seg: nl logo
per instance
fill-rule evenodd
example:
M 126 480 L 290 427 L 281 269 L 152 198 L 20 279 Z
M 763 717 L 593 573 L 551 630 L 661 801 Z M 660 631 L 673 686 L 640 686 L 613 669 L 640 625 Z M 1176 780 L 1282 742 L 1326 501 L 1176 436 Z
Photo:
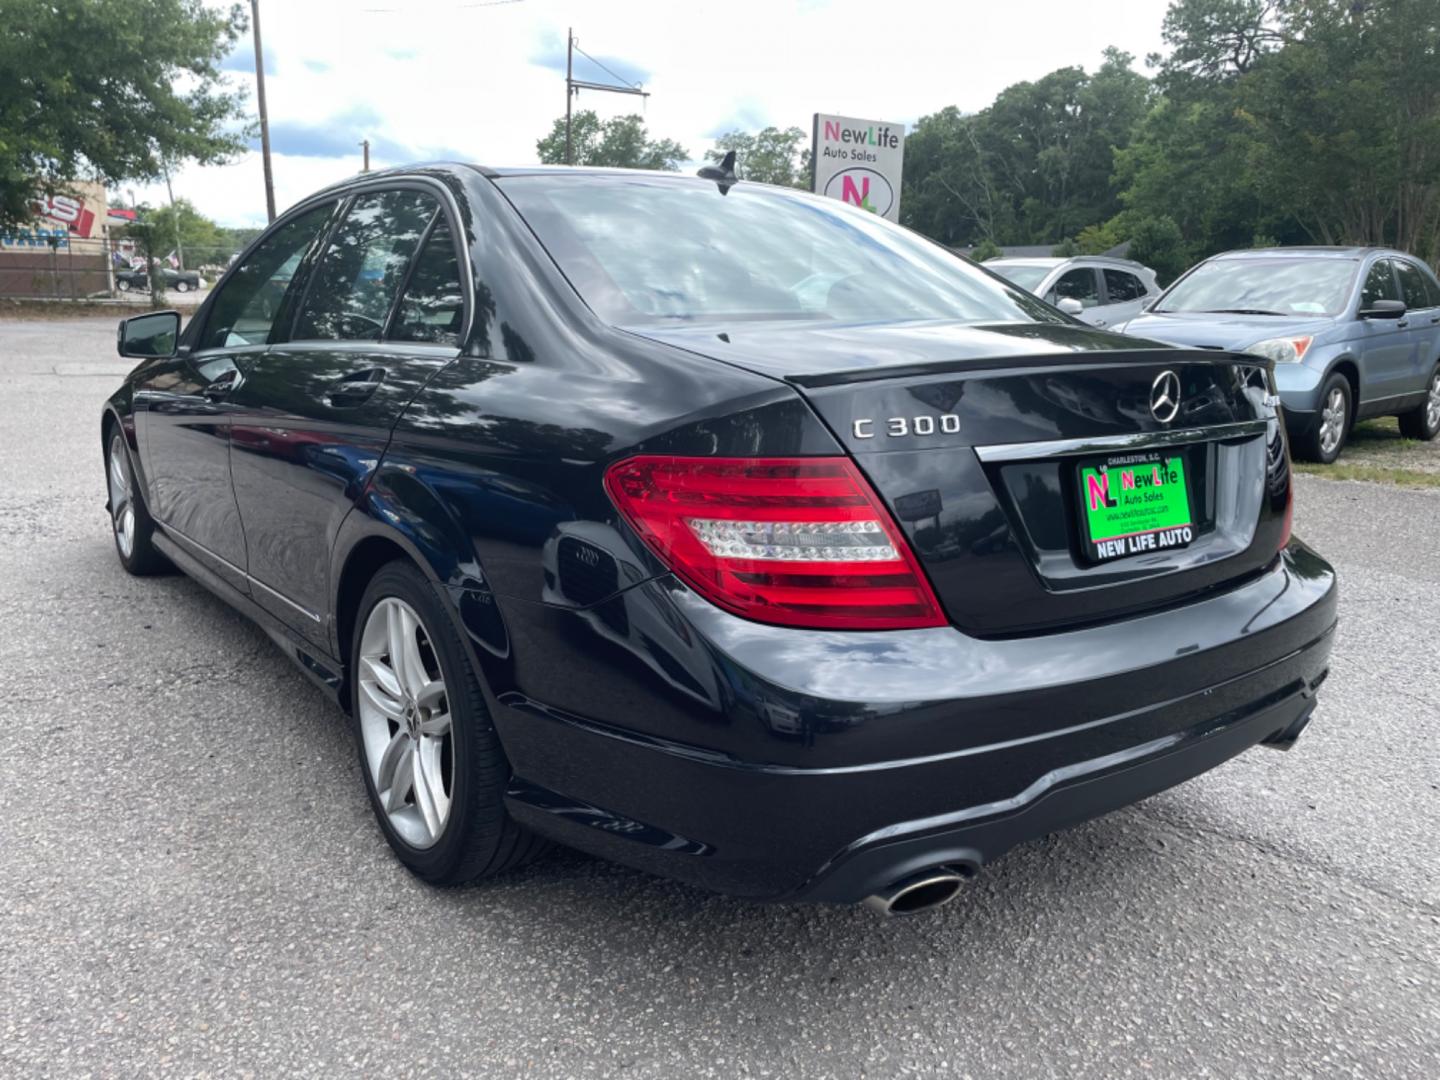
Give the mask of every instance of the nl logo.
M 896 205 L 903 143 L 903 128 L 887 124 L 849 121 L 836 117 L 819 117 L 819 158 L 816 171 L 824 178 L 819 188 L 821 193 L 882 216 L 892 216 Z

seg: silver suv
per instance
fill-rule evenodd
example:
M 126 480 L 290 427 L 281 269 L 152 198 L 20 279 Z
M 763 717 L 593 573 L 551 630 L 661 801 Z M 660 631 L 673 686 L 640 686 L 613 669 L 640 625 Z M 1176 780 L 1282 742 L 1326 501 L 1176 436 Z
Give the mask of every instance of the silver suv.
M 995 258 L 982 264 L 1013 283 L 1095 327 L 1113 327 L 1139 315 L 1144 305 L 1160 294 L 1154 271 L 1137 262 L 1106 256 Z

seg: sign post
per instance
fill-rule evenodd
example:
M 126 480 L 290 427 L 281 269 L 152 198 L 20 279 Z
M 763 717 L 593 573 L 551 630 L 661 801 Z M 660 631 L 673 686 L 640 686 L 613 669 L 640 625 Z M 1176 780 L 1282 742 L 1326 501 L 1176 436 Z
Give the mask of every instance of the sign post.
M 812 135 L 812 190 L 816 193 L 835 198 L 872 211 L 892 221 L 898 221 L 905 131 L 904 125 L 816 113 L 814 117 Z

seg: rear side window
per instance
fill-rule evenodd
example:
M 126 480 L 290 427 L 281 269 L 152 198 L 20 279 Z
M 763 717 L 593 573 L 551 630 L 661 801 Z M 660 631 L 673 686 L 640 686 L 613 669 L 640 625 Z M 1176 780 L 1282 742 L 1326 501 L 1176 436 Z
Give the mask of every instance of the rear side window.
M 1374 263 L 1367 275 L 1362 292 L 1361 308 L 1366 308 L 1381 300 L 1396 300 L 1400 299 L 1389 259 L 1381 259 Z
M 1426 277 L 1418 267 L 1406 260 L 1394 260 L 1402 292 L 1402 298 L 1409 309 L 1429 308 L 1434 302 L 1427 287 Z
M 1106 268 L 1104 274 L 1107 295 L 1109 303 L 1122 303 L 1139 299 L 1145 295 L 1145 287 L 1137 277 L 1127 272 Z
M 232 347 L 267 343 L 289 286 L 304 255 L 314 243 L 334 210 L 336 204 L 328 203 L 305 213 L 281 226 L 263 240 L 232 273 L 215 298 L 198 348 Z
M 419 191 L 401 190 L 357 195 L 343 221 L 334 230 L 309 285 L 293 334 L 294 340 L 378 340 L 416 248 L 439 205 L 434 197 Z
M 1079 300 L 1084 308 L 1088 308 L 1099 305 L 1100 301 L 1097 276 L 1091 268 L 1077 268 L 1067 272 L 1056 282 L 1054 289 L 1056 300 L 1067 299 Z
M 417 260 L 401 300 L 400 309 L 388 339 L 393 340 L 435 343 L 458 346 L 462 327 L 464 307 L 459 265 L 450 228 L 442 215 L 437 221 Z

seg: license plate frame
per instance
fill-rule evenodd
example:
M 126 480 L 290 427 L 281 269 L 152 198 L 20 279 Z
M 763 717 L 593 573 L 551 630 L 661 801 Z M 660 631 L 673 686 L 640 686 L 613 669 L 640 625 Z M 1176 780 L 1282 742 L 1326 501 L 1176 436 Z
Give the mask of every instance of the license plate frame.
M 1194 541 L 1197 529 L 1189 463 L 1184 447 L 1159 451 L 1135 451 L 1085 458 L 1075 465 L 1080 548 L 1089 564 L 1106 563 L 1139 555 L 1158 554 L 1183 549 Z

